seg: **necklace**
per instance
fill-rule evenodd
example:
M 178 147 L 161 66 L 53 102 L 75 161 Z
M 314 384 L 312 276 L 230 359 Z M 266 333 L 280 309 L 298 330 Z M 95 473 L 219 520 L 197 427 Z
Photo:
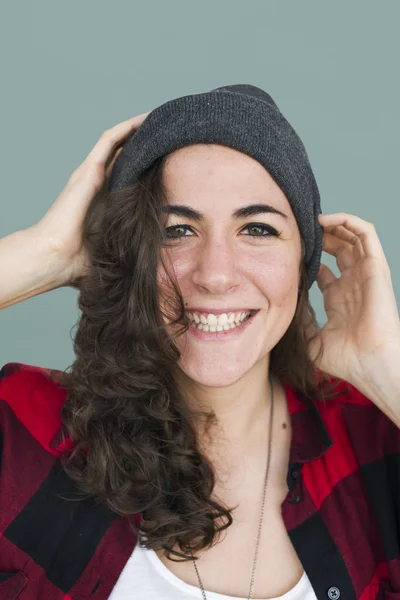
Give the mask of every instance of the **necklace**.
M 257 558 L 261 531 L 264 513 L 264 509 L 270 463 L 272 430 L 274 399 L 274 395 L 271 377 L 270 379 L 271 400 L 270 407 L 269 436 L 268 441 L 268 451 L 265 478 L 260 520 L 257 537 L 254 560 L 252 570 L 248 600 L 252 599 Z M 200 588 L 203 596 L 203 600 L 207 600 L 203 584 L 202 583 L 197 566 L 194 558 L 192 558 L 193 563 L 195 568 Z

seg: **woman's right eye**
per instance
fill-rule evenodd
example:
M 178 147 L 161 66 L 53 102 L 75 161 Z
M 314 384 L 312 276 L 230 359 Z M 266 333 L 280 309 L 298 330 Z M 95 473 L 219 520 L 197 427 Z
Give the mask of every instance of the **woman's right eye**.
M 186 225 L 179 225 L 175 226 L 171 226 L 165 229 L 167 239 L 179 239 L 183 237 L 191 237 L 189 236 L 179 234 L 183 231 L 192 231 L 190 227 Z

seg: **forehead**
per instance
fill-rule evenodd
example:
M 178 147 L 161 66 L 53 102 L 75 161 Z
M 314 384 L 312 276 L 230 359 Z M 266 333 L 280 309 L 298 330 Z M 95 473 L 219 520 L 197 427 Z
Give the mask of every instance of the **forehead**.
M 185 204 L 212 202 L 223 197 L 224 203 L 237 207 L 256 202 L 264 202 L 270 204 L 286 213 L 290 219 L 295 220 L 290 204 L 282 190 L 264 166 L 254 158 L 233 148 L 218 144 L 192 144 L 178 149 L 166 156 L 163 163 L 163 180 L 166 186 L 169 203 L 180 203 L 184 198 Z
M 165 168 L 168 174 L 173 174 L 184 168 L 187 172 L 191 173 L 195 172 L 199 169 L 206 170 L 210 175 L 215 174 L 231 167 L 235 169 L 239 167 L 243 173 L 251 173 L 260 177 L 265 173 L 266 180 L 270 177 L 265 168 L 256 160 L 252 157 L 236 149 L 226 146 L 218 144 L 205 144 L 199 143 L 182 147 L 172 152 L 165 157 Z

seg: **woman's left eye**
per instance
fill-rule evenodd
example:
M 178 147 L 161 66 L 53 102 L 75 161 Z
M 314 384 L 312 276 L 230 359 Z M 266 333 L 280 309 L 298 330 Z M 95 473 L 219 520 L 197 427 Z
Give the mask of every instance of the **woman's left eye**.
M 254 235 L 250 235 L 250 237 L 271 237 L 273 236 L 278 237 L 282 234 L 279 232 L 274 228 L 268 225 L 260 223 L 252 223 L 245 227 L 244 229 L 251 230 L 257 230 L 262 232 L 264 233 L 257 233 Z
M 261 223 L 251 223 L 241 230 L 244 231 L 249 230 L 257 233 L 249 234 L 249 237 L 256 237 L 260 238 L 262 237 L 266 238 L 271 237 L 280 237 L 281 233 L 274 228 L 268 225 Z M 179 235 L 179 230 L 183 231 L 187 231 L 191 230 L 190 226 L 186 225 L 179 225 L 175 226 L 171 226 L 166 228 L 166 237 L 170 239 L 180 239 L 186 237 L 191 237 L 186 235 Z

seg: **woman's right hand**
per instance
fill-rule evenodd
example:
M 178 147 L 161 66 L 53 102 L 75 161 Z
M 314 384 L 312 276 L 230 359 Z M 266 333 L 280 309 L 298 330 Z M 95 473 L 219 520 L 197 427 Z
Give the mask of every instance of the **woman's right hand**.
M 87 255 L 82 240 L 82 229 L 85 216 L 91 201 L 103 185 L 105 180 L 109 175 L 126 139 L 140 126 L 148 115 L 150 111 L 122 122 L 111 128 L 104 131 L 87 157 L 71 175 L 66 186 L 45 215 L 30 229 L 35 231 L 37 235 L 49 241 L 52 249 L 57 255 L 62 268 L 61 280 L 67 285 L 86 274 Z

